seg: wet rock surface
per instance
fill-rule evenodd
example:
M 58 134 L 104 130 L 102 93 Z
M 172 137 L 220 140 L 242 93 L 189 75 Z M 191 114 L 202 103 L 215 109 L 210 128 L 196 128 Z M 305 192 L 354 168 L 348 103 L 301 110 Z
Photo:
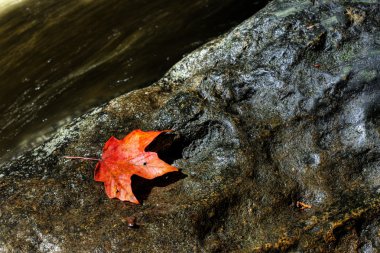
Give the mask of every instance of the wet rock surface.
M 379 6 L 376 1 L 313 1 L 278 1 L 270 3 L 262 10 L 230 32 L 195 51 L 173 67 L 160 81 L 150 87 L 132 92 L 117 98 L 78 119 L 70 125 L 59 130 L 51 140 L 11 161 L 4 161 L 0 168 L 0 251 L 43 252 L 226 252 L 282 251 L 373 252 L 380 248 L 379 233 L 380 155 L 380 87 L 379 83 L 380 57 L 380 25 Z M 165 159 L 181 169 L 181 173 L 174 173 L 152 180 L 133 178 L 133 191 L 144 205 L 134 205 L 106 198 L 102 185 L 92 180 L 95 163 L 63 159 L 63 155 L 100 157 L 103 144 L 112 135 L 121 138 L 135 128 L 145 129 L 174 129 L 174 142 L 161 154 Z

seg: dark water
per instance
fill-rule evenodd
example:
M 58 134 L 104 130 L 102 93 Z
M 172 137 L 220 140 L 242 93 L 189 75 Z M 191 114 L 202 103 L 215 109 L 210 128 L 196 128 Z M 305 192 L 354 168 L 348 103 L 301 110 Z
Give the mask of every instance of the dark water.
M 12 9 L 0 9 L 0 153 L 8 156 L 23 148 L 35 145 L 45 139 L 58 127 L 93 107 L 121 94 L 137 88 L 147 86 L 159 78 L 176 62 L 184 55 L 205 42 L 229 29 L 250 16 L 262 7 L 255 0 L 171 0 L 39 0 L 25 0 Z

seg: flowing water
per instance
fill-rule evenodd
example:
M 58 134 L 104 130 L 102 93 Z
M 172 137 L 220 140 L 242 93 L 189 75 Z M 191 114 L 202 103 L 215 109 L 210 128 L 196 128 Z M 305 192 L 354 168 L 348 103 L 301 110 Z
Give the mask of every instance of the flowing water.
M 0 0 L 0 153 L 3 158 L 16 154 L 21 150 L 36 145 L 47 138 L 55 129 L 91 108 L 128 91 L 149 85 L 160 77 L 177 61 L 185 54 L 214 37 L 226 31 L 259 10 L 263 4 L 250 0 L 114 0 Z

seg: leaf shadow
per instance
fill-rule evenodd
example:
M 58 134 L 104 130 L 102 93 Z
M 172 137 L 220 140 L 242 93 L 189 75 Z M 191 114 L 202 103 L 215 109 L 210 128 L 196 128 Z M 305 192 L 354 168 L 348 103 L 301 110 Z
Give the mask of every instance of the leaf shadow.
M 162 160 L 171 165 L 175 160 L 180 159 L 183 157 L 182 153 L 184 148 L 190 144 L 183 137 L 176 133 L 172 132 L 165 132 L 167 133 L 162 133 L 153 140 L 145 149 L 145 151 L 149 151 L 156 152 L 161 160 Z
M 178 172 L 171 172 L 164 175 L 151 180 L 140 177 L 136 175 L 132 175 L 132 189 L 134 194 L 141 204 L 147 199 L 151 192 L 154 187 L 165 187 L 178 181 L 187 177 L 187 175 L 182 173 L 181 171 L 176 171 Z
M 173 132 L 164 132 L 155 138 L 145 149 L 145 151 L 157 152 L 159 158 L 169 164 L 172 164 L 176 160 L 182 158 L 182 153 L 187 144 L 184 140 L 180 135 Z M 132 189 L 134 194 L 141 204 L 145 200 L 146 200 L 154 187 L 165 187 L 187 177 L 188 176 L 180 171 L 175 172 L 171 172 L 164 175 L 151 180 L 140 177 L 136 175 L 132 175 Z

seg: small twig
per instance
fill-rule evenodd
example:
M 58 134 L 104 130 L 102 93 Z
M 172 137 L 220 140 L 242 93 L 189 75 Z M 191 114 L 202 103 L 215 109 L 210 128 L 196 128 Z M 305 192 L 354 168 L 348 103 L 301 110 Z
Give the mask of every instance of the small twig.
M 99 161 L 102 159 L 92 158 L 85 157 L 73 156 L 63 156 L 63 158 L 70 159 L 74 159 L 89 160 Z
M 299 201 L 296 202 L 296 207 L 297 207 L 301 210 L 309 209 L 313 207 L 312 206 L 303 202 Z

